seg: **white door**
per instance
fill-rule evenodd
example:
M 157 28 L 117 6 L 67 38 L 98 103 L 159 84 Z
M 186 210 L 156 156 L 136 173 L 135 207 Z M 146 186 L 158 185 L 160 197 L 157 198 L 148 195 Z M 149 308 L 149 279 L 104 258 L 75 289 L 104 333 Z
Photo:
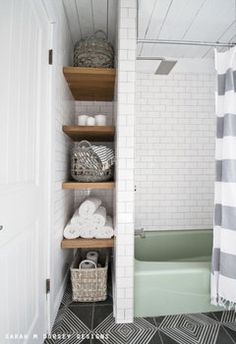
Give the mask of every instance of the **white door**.
M 2 227 L 0 234 L 0 343 L 43 343 L 42 336 L 45 331 L 47 322 L 46 315 L 46 298 L 45 287 L 47 260 L 47 244 L 49 208 L 49 189 L 48 185 L 50 144 L 49 139 L 50 115 L 48 110 L 49 106 L 49 76 L 48 53 L 50 37 L 50 28 L 41 0 L 0 0 L 0 138 L 0 223 Z

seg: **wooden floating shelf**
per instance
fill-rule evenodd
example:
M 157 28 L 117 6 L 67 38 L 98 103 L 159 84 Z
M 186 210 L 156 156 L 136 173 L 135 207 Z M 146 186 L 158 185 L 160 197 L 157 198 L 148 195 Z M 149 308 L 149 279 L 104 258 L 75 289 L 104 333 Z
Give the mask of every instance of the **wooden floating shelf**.
M 94 101 L 112 101 L 114 96 L 114 88 L 116 72 L 114 68 L 95 68 L 73 67 L 64 67 L 63 72 L 75 100 Z
M 63 239 L 61 243 L 61 247 L 64 249 L 68 249 L 85 248 L 110 248 L 114 246 L 114 239 L 85 239 L 79 238 L 81 239 L 71 239 L 73 240 L 67 239 Z
M 64 182 L 62 186 L 63 189 L 84 189 L 113 189 L 115 186 L 115 182 L 106 182 L 88 183 L 83 183 L 72 181 L 70 182 Z
M 77 126 L 79 125 L 72 126 L 68 126 L 64 125 L 63 128 L 63 132 L 75 141 L 85 140 L 101 142 L 106 141 L 114 141 L 115 129 L 113 126 Z

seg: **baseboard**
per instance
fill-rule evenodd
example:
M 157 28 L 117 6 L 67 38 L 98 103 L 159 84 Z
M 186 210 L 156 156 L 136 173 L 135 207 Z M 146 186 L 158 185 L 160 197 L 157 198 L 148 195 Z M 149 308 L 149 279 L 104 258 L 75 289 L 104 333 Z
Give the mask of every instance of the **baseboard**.
M 68 280 L 70 270 L 68 267 L 68 270 L 67 270 L 61 286 L 57 295 L 54 302 L 53 312 L 51 318 L 51 322 L 50 327 L 51 325 L 51 331 L 53 326 L 59 309 L 63 296 L 65 292 Z
M 113 317 L 116 318 L 116 290 L 115 275 L 115 265 L 113 260 L 112 262 L 112 267 L 111 265 L 112 271 L 112 289 L 113 305 Z

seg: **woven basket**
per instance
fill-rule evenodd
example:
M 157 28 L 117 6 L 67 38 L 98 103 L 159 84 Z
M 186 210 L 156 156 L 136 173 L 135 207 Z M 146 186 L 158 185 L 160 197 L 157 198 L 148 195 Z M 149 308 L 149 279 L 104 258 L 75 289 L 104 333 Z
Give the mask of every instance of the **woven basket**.
M 112 68 L 114 63 L 114 50 L 110 42 L 108 42 L 107 37 L 104 31 L 98 30 L 92 35 L 85 39 L 81 39 L 80 41 L 75 44 L 74 53 L 74 67 L 95 67 Z M 99 32 L 100 33 L 104 34 L 104 38 L 98 37 Z
M 71 174 L 72 178 L 80 182 L 101 182 L 110 180 L 113 176 L 113 170 L 114 170 L 113 166 L 109 166 L 108 168 L 104 170 L 103 166 L 99 158 L 92 149 L 91 144 L 87 141 L 81 141 L 74 149 L 71 156 Z
M 102 265 L 103 267 L 91 269 L 81 269 L 79 266 L 82 259 L 81 255 L 78 253 L 70 269 L 71 273 L 72 291 L 72 295 L 73 301 L 82 302 L 92 302 L 103 301 L 107 299 L 107 281 L 108 267 L 109 257 L 107 252 L 103 258 L 100 253 L 100 261 L 102 261 Z

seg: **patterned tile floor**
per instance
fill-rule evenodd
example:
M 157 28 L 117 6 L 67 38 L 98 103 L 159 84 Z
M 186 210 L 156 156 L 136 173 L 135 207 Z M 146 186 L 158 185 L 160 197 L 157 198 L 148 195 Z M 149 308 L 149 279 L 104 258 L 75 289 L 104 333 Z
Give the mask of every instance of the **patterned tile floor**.
M 180 315 L 151 318 L 136 318 L 133 324 L 116 324 L 112 314 L 112 298 L 110 293 L 107 301 L 96 303 L 77 304 L 71 301 L 71 287 L 68 285 L 59 310 L 52 332 L 58 339 L 46 339 L 44 344 L 72 344 L 76 343 L 87 344 L 185 344 L 236 344 L 236 313 L 232 312 L 224 312 L 197 314 Z

